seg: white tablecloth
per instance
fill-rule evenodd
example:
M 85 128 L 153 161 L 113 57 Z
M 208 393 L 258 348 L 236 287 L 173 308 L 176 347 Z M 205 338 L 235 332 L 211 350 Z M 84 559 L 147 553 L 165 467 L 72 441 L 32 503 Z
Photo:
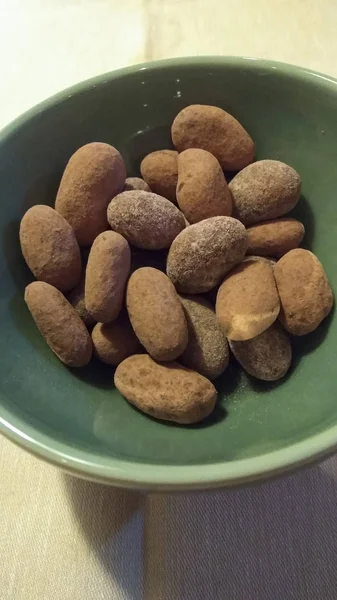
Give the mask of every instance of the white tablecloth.
M 337 600 L 337 459 L 333 458 L 319 466 L 267 484 L 238 491 L 182 495 L 143 495 L 121 491 L 77 480 L 34 458 L 0 437 L 0 600 Z M 0 127 L 42 99 L 82 79 L 128 64 L 171 56 L 205 54 L 244 54 L 293 62 L 337 76 L 337 4 L 332 0 L 249 0 L 85 0 L 0 0 L 0 58 L 2 82 Z

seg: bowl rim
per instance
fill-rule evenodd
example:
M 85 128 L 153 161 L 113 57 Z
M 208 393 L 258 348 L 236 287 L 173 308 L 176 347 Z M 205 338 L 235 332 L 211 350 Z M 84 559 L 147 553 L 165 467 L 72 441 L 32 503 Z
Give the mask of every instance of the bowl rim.
M 250 458 L 195 465 L 173 465 L 161 464 L 155 465 L 112 457 L 104 457 L 84 449 L 72 447 L 43 433 L 6 409 L 2 407 L 0 418 L 0 431 L 9 439 L 36 456 L 79 477 L 130 489 L 162 490 L 164 491 L 206 489 L 238 485 L 268 478 L 320 460 L 330 455 L 337 450 L 337 425 L 329 427 L 324 431 L 281 449 Z M 105 73 L 78 83 L 41 102 L 18 117 L 0 132 L 0 143 L 28 121 L 46 109 L 64 101 L 71 95 L 79 94 L 96 86 L 143 71 L 153 72 L 178 67 L 203 66 L 216 67 L 223 66 L 265 71 L 276 70 L 278 74 L 325 87 L 337 94 L 337 79 L 306 68 L 275 61 L 250 57 L 228 56 L 202 56 L 167 59 L 142 63 Z

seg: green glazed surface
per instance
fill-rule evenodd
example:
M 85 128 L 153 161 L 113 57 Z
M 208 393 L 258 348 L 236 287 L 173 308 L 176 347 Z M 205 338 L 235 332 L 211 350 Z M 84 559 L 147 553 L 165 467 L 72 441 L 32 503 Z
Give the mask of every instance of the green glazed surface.
M 0 138 L 0 222 L 2 251 L 0 257 L 0 428 L 5 435 L 34 453 L 80 476 L 135 488 L 186 489 L 215 487 L 255 480 L 287 470 L 325 456 L 337 447 L 336 351 L 337 345 L 337 323 L 332 314 L 313 335 L 295 339 L 293 368 L 285 380 L 271 385 L 247 377 L 233 364 L 218 382 L 219 402 L 213 417 L 198 426 L 186 427 L 154 421 L 135 410 L 114 390 L 112 369 L 94 363 L 85 369 L 71 370 L 62 365 L 45 344 L 28 313 L 23 299 L 24 287 L 32 279 L 20 253 L 18 238 L 19 221 L 26 210 L 35 203 L 53 204 L 62 171 L 71 154 L 80 146 L 91 141 L 104 141 L 115 145 L 126 159 L 129 174 L 137 175 L 140 159 L 150 151 L 170 146 L 170 123 L 181 108 L 194 102 L 222 106 L 239 119 L 256 142 L 258 159 L 271 158 L 285 161 L 299 171 L 303 181 L 303 194 L 294 214 L 306 225 L 305 245 L 314 251 L 323 263 L 333 287 L 337 291 L 337 82 L 328 77 L 287 65 L 252 59 L 208 57 L 167 61 L 129 68 L 95 78 L 65 91 L 28 112 L 3 131 Z

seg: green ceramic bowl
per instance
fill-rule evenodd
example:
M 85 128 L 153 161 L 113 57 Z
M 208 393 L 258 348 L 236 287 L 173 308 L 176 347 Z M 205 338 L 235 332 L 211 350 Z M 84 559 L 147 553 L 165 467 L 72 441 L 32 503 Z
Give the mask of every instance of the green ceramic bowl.
M 303 180 L 303 194 L 295 213 L 306 226 L 305 245 L 316 253 L 323 263 L 333 287 L 337 290 L 337 80 L 296 67 L 254 59 L 208 57 L 165 61 L 125 69 L 84 82 L 44 102 L 21 117 L 2 132 L 0 139 L 0 220 L 2 252 L 0 258 L 0 311 L 1 325 L 0 348 L 0 428 L 5 435 L 31 452 L 79 476 L 130 488 L 163 489 L 211 488 L 256 480 L 288 470 L 328 455 L 337 447 L 337 417 L 336 370 L 337 322 L 331 315 L 314 334 L 294 340 L 293 369 L 283 381 L 271 384 L 249 379 L 233 364 L 218 382 L 219 402 L 213 417 L 198 426 L 184 427 L 156 421 L 143 415 L 129 405 L 114 388 L 112 370 L 93 362 L 87 369 L 70 370 L 63 366 L 44 343 L 27 310 L 23 299 L 24 287 L 32 279 L 22 259 L 18 239 L 19 221 L 26 210 L 35 203 L 53 204 L 62 171 L 70 155 L 80 146 L 91 141 L 103 141 L 116 145 L 126 159 L 129 174 L 137 174 L 141 158 L 151 150 L 170 147 L 170 123 L 181 108 L 194 102 L 221 106 L 237 117 L 256 141 L 258 159 L 271 158 L 285 161 L 299 171 Z

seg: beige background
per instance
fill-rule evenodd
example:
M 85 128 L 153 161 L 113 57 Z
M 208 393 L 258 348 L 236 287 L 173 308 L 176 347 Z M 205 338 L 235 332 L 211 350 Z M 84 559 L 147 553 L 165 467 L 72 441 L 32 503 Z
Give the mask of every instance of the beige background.
M 4 439 L 0 439 L 0 600 L 291 600 L 336 600 L 337 593 L 337 459 L 332 459 L 315 468 L 268 484 L 239 491 L 175 496 L 165 495 L 142 495 L 118 491 L 74 479 L 28 455 Z M 290 0 L 41 0 L 0 0 L 0 60 L 2 83 L 0 126 L 4 125 L 24 110 L 61 89 L 85 78 L 128 64 L 171 56 L 203 54 L 242 54 L 282 60 L 306 66 L 337 76 L 337 3 L 330 0 Z

